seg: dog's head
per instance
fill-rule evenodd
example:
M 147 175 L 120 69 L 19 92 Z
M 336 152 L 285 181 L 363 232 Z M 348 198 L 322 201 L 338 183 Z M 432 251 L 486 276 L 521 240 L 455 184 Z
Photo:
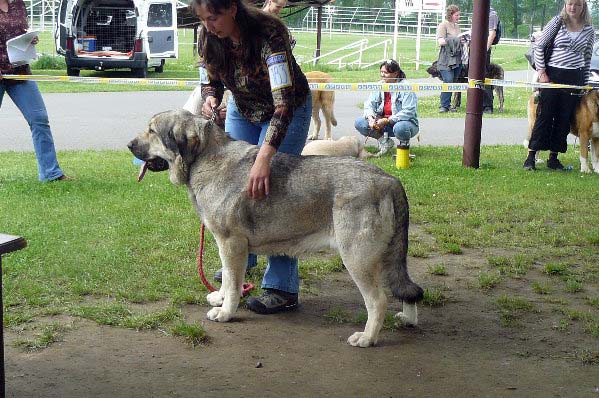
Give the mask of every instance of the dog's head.
M 434 61 L 431 66 L 429 66 L 426 70 L 428 74 L 432 77 L 441 79 L 441 76 L 439 71 L 437 67 L 437 61 Z
M 169 170 L 171 182 L 175 184 L 184 184 L 188 182 L 189 176 L 189 167 L 202 150 L 205 140 L 211 129 L 218 129 L 213 123 L 184 110 L 162 112 L 152 117 L 146 130 L 128 143 L 128 147 L 135 157 L 143 161 L 138 180 L 141 181 L 147 169 L 154 171 L 160 171 Z

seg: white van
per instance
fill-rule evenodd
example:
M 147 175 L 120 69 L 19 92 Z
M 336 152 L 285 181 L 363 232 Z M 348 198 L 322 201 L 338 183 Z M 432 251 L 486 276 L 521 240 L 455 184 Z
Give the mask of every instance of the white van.
M 78 76 L 81 69 L 103 70 L 119 68 L 130 68 L 135 76 L 145 78 L 149 67 L 154 67 L 156 72 L 162 72 L 165 58 L 177 58 L 178 54 L 177 19 L 176 0 L 61 0 L 58 21 L 54 33 L 55 43 L 58 54 L 65 55 L 68 76 Z

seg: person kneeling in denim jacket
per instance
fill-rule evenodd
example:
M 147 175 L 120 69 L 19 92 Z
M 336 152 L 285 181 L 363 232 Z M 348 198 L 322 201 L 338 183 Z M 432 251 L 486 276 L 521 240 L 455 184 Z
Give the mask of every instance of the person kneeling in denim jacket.
M 417 98 L 414 92 L 403 91 L 399 92 L 385 92 L 378 91 L 372 92 L 364 104 L 364 115 L 356 119 L 355 127 L 362 135 L 379 139 L 386 132 L 390 137 L 394 136 L 401 142 L 407 142 L 419 133 L 419 127 L 417 113 Z M 402 83 L 406 77 L 396 60 L 387 60 L 380 65 L 380 73 L 384 83 Z

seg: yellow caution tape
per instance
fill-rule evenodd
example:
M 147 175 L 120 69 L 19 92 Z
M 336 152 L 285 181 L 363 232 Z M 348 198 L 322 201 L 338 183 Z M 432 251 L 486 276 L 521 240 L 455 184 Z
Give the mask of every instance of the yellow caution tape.
M 469 79 L 469 88 L 481 88 L 485 85 L 501 86 L 505 87 L 526 88 L 540 88 L 563 89 L 592 90 L 595 88 L 589 85 L 583 86 L 572 85 L 552 83 L 538 83 L 515 81 L 492 79 L 485 78 L 484 84 L 481 80 Z
M 410 92 L 441 92 L 466 91 L 468 87 L 468 83 L 381 83 L 376 82 L 372 83 L 309 83 L 310 90 L 325 91 L 363 91 Z
M 320 91 L 373 91 L 402 92 L 448 92 L 465 91 L 469 88 L 484 89 L 484 85 L 525 88 L 562 88 L 584 90 L 592 90 L 593 86 L 579 86 L 550 83 L 536 83 L 491 79 L 479 80 L 471 79 L 466 83 L 382 83 L 378 82 L 368 83 L 309 83 L 310 89 Z M 199 80 L 166 79 L 120 78 L 109 78 L 39 75 L 2 75 L 3 79 L 77 83 L 100 84 L 127 85 L 154 86 L 191 87 L 200 86 Z
M 193 81 L 172 79 L 154 79 L 132 78 L 107 78 L 87 77 L 65 76 L 39 75 L 2 75 L 3 79 L 40 81 L 51 82 L 64 82 L 77 83 L 100 84 L 127 85 L 152 86 L 171 86 L 180 87 L 199 86 L 200 82 L 197 80 Z

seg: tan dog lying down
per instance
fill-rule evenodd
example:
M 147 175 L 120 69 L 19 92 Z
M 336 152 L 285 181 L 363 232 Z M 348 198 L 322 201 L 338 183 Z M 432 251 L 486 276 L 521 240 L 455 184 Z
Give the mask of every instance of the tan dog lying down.
M 356 136 L 342 136 L 338 141 L 331 140 L 321 141 L 323 140 L 315 141 L 310 141 L 304 148 L 301 154 L 303 156 L 319 155 L 328 156 L 349 156 L 364 160 L 374 155 L 364 149 L 364 146 Z

